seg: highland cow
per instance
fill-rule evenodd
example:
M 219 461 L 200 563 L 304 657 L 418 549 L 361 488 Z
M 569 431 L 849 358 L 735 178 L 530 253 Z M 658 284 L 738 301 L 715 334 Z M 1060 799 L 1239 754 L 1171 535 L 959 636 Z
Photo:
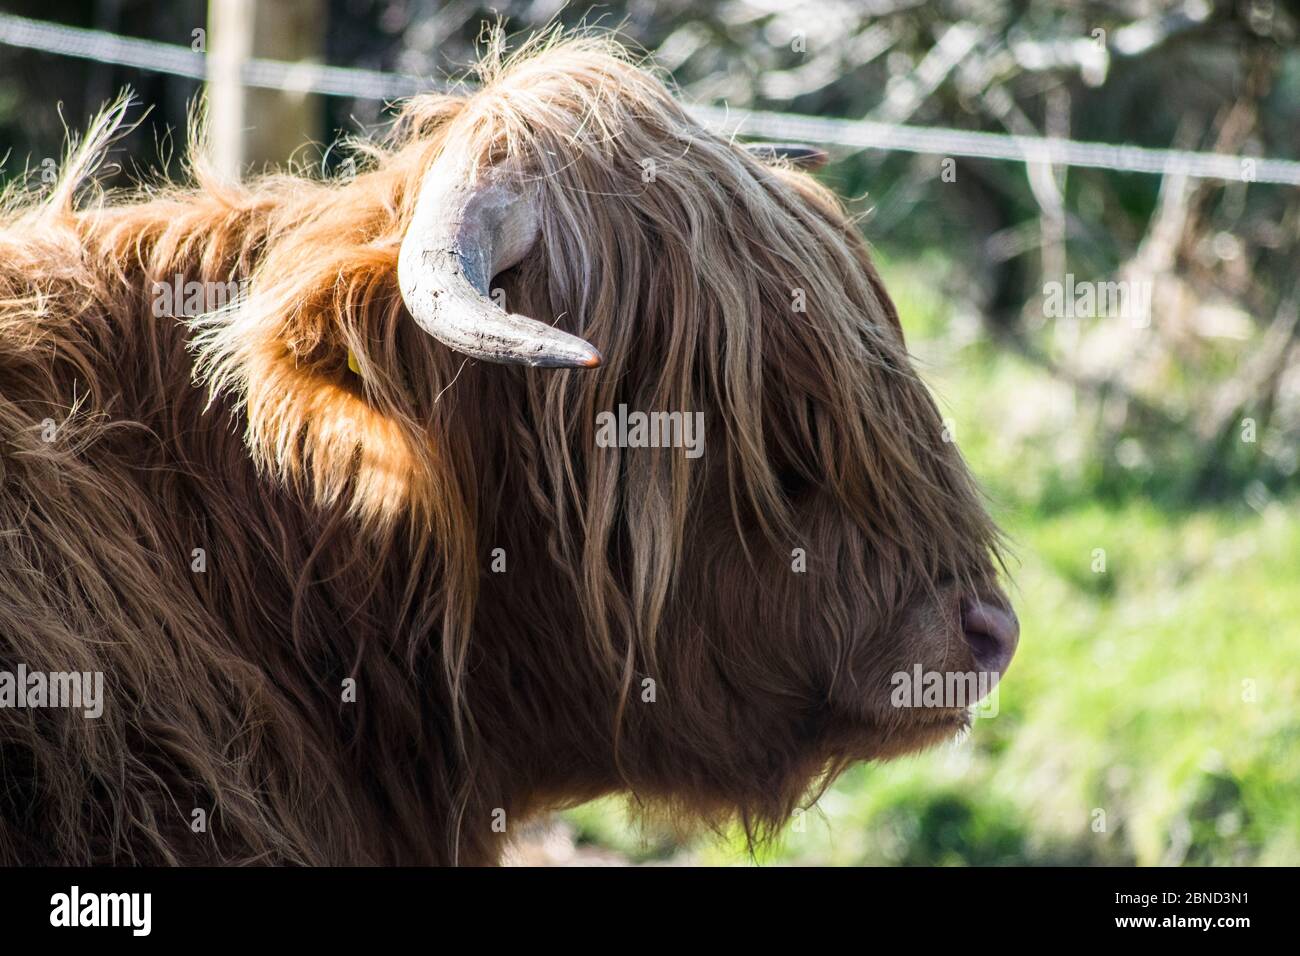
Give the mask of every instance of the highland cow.
M 512 57 L 488 56 L 473 92 L 416 96 L 346 181 L 272 173 L 239 185 L 217 181 L 193 159 L 191 184 L 98 190 L 94 174 L 123 121 L 124 105 L 108 111 L 69 155 L 58 185 L 36 200 L 11 190 L 0 218 L 0 671 L 103 676 L 102 710 L 0 706 L 0 861 L 26 864 L 493 863 L 521 822 L 540 812 L 619 792 L 685 823 L 739 824 L 761 841 L 848 764 L 906 753 L 956 734 L 968 720 L 964 706 L 892 707 L 890 675 L 912 671 L 1003 673 L 1016 643 L 1016 623 L 1000 587 L 1000 537 L 905 348 L 900 322 L 854 223 L 829 191 L 773 149 L 758 156 L 696 124 L 660 80 L 607 39 L 546 37 Z M 595 439 L 600 416 L 621 409 L 701 416 L 704 452 Z M 239 290 L 225 308 L 157 309 L 159 289 L 198 282 Z

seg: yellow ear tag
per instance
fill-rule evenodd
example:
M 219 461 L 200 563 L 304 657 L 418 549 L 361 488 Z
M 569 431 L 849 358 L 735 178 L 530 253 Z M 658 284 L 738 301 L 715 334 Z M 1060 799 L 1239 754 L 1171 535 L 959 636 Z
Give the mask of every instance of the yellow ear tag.
M 348 351 L 348 368 L 355 374 L 359 376 L 361 375 L 361 369 L 355 355 L 350 348 Z

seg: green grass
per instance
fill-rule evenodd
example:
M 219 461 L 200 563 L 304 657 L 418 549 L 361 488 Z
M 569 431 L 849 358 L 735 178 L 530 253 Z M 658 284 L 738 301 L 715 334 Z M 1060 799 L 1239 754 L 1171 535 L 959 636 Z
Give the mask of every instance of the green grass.
M 1094 474 L 1071 395 L 1037 371 L 976 344 L 924 367 L 1017 553 L 1013 594 L 1023 624 L 1020 652 L 1000 690 L 998 716 L 978 721 L 966 741 L 884 765 L 857 766 L 841 778 L 808 814 L 757 856 L 760 863 L 853 864 L 1300 864 L 1300 501 L 1253 494 L 1212 507 L 1174 508 L 1152 496 L 1089 495 Z M 634 859 L 660 859 L 681 850 L 666 837 L 629 828 L 617 801 L 600 801 L 568 815 L 580 839 L 620 850 Z M 946 325 L 941 303 L 924 291 L 899 296 L 903 316 L 930 337 Z M 734 835 L 697 841 L 690 858 L 711 863 L 750 862 L 742 840 Z

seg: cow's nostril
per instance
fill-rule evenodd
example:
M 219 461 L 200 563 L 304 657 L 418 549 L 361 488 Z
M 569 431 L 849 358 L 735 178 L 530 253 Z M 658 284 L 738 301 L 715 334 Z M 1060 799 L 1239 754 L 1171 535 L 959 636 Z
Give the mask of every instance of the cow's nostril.
M 964 637 L 971 650 L 977 667 L 982 671 L 1001 674 L 1005 672 L 1016 650 L 1019 634 L 1019 625 L 1014 613 L 1008 608 L 974 598 L 964 598 L 961 603 L 962 628 Z

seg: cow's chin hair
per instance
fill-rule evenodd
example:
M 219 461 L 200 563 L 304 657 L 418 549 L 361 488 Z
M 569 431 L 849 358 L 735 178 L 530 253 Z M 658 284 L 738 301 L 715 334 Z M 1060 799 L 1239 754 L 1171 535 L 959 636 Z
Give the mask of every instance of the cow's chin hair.
M 670 832 L 679 842 L 725 833 L 733 826 L 745 833 L 751 854 L 783 832 L 794 808 L 811 808 L 847 768 L 862 762 L 881 762 L 911 755 L 960 739 L 970 729 L 971 715 L 966 709 L 941 709 L 889 724 L 846 719 L 832 721 L 825 729 L 819 746 L 811 747 L 806 761 L 794 761 L 782 780 L 764 776 L 764 787 L 751 793 L 726 793 L 685 790 L 678 786 L 638 789 L 628 797 L 627 810 L 644 832 Z M 568 808 L 600 794 L 589 793 L 580 796 L 571 793 L 566 800 L 545 801 L 550 809 Z
M 960 739 L 969 732 L 972 718 L 969 710 L 962 707 L 910 711 L 903 719 L 886 721 L 868 719 L 839 721 L 828 731 L 829 747 L 836 759 L 848 764 L 858 762 L 883 761 L 911 755 Z

